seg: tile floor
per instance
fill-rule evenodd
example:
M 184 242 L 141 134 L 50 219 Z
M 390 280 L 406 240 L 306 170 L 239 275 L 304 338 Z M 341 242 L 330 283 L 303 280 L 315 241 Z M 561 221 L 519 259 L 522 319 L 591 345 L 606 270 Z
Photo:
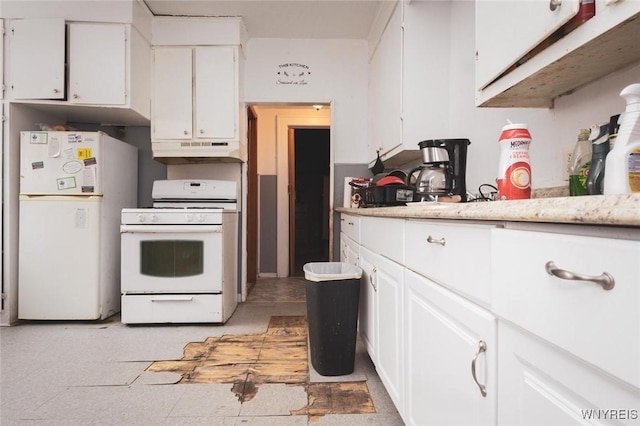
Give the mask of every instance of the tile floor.
M 355 371 L 349 376 L 325 377 L 318 375 L 309 364 L 309 378 L 306 386 L 282 383 L 262 383 L 249 400 L 241 401 L 232 383 L 185 383 L 180 373 L 167 371 L 155 372 L 146 370 L 156 361 L 182 360 L 188 343 L 204 342 L 211 337 L 252 335 L 265 333 L 272 317 L 306 315 L 303 279 L 261 279 L 250 293 L 247 302 L 240 305 L 230 320 L 225 325 L 148 325 L 126 326 L 120 323 L 118 315 L 101 322 L 24 322 L 12 327 L 0 327 L 0 425 L 258 425 L 404 425 L 359 341 L 357 346 Z M 311 409 L 308 386 L 341 382 L 341 387 L 362 386 L 368 391 L 375 412 L 359 414 L 325 414 L 329 412 L 346 412 L 338 408 L 321 411 Z

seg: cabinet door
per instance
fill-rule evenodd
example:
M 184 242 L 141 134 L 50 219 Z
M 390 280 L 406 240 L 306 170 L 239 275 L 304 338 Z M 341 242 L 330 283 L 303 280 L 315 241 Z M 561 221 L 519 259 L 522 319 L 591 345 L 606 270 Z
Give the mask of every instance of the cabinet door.
M 377 363 L 376 328 L 377 304 L 377 270 L 374 264 L 375 256 L 372 252 L 361 247 L 360 250 L 360 265 L 363 273 L 361 281 L 359 316 L 359 326 L 360 336 L 366 347 L 369 355 L 374 364 Z
M 510 426 L 567 425 L 590 424 L 623 424 L 634 425 L 638 423 L 640 402 L 640 389 L 629 386 L 594 368 L 561 350 L 517 328 L 500 321 L 498 359 L 499 377 L 498 416 L 501 425 Z
M 69 102 L 81 104 L 124 105 L 126 101 L 126 27 L 120 24 L 82 23 L 70 23 L 69 30 Z
M 422 277 L 405 269 L 405 331 L 406 364 L 405 422 L 410 425 L 495 425 L 496 381 L 496 320 L 489 312 Z M 481 390 L 481 385 L 486 391 L 485 397 Z
M 193 109 L 192 80 L 193 73 L 192 58 L 192 49 L 181 47 L 163 47 L 154 49 L 152 105 L 152 139 L 192 139 L 192 113 Z
M 381 256 L 377 256 L 375 261 L 377 270 L 375 279 L 377 286 L 378 313 L 377 318 L 377 328 L 378 332 L 377 339 L 377 358 L 376 369 L 388 393 L 402 415 L 403 409 L 402 405 L 403 399 L 402 395 L 403 377 L 403 345 L 402 333 L 403 327 L 402 316 L 404 312 L 402 307 L 403 295 L 403 267 Z
M 195 48 L 195 109 L 196 113 L 195 126 L 195 138 L 237 139 L 237 126 L 239 107 L 237 88 L 237 78 L 235 48 L 231 47 L 209 46 Z
M 370 130 L 371 139 L 370 152 L 370 160 L 374 160 L 376 156 L 376 151 L 380 151 L 380 155 L 390 151 L 402 143 L 402 130 L 401 113 L 402 101 L 401 96 L 402 88 L 401 81 L 402 71 L 401 67 L 402 59 L 402 12 L 401 7 L 398 3 L 370 62 L 369 100 Z
M 577 13 L 579 6 L 579 0 L 563 0 L 555 10 L 551 10 L 550 1 L 531 0 L 513 1 L 487 0 L 476 0 L 476 81 L 478 90 L 483 88 L 540 43 Z M 516 33 L 517 37 L 508 36 Z
M 11 87 L 11 96 L 15 99 L 64 99 L 65 95 L 65 23 L 63 19 L 28 19 L 23 20 L 13 20 L 10 24 L 10 42 L 9 75 Z
M 341 233 L 341 262 L 348 263 L 352 265 L 359 266 L 359 245 L 352 240 L 343 233 Z

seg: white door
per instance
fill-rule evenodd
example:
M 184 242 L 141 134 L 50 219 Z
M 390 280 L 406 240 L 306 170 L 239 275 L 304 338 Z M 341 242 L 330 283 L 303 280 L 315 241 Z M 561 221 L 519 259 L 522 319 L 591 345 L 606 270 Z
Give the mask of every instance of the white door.
M 183 139 L 190 140 L 193 135 L 192 129 L 193 111 L 193 76 L 192 49 L 183 47 L 154 48 L 152 106 L 152 139 Z
M 404 276 L 402 266 L 379 255 L 376 260 L 376 276 L 378 305 L 377 310 L 377 358 L 376 369 L 385 387 L 400 413 L 403 413 L 402 403 L 403 399 L 403 357 L 404 351 L 402 315 L 404 315 L 403 302 L 403 294 Z
M 359 261 L 362 272 L 359 313 L 359 328 L 360 336 L 366 347 L 369 355 L 374 364 L 377 363 L 377 343 L 376 338 L 377 332 L 376 328 L 377 306 L 378 295 L 377 294 L 377 270 L 374 264 L 376 256 L 371 252 L 361 246 Z
M 23 20 L 12 20 L 10 24 L 9 46 L 10 54 L 9 62 L 10 94 L 15 99 L 64 99 L 65 95 L 65 19 L 25 19 Z
M 85 319 L 97 319 L 101 317 L 100 285 L 106 285 L 99 282 L 100 266 L 100 254 L 99 249 L 101 210 L 101 197 L 58 197 L 52 196 L 25 200 L 20 198 L 20 207 L 18 303 L 18 318 L 23 319 L 57 319 L 62 320 Z
M 171 293 L 175 294 L 196 293 L 220 293 L 223 289 L 223 225 L 121 225 L 121 286 L 123 294 L 138 294 Z
M 496 343 L 496 320 L 489 312 L 415 273 L 405 269 L 406 302 L 405 307 L 406 391 L 405 420 L 408 425 L 491 425 L 496 423 L 495 408 L 497 398 L 496 371 L 497 348 Z
M 380 150 L 381 155 L 388 152 L 402 143 L 402 80 L 402 5 L 398 3 L 372 58 L 370 68 L 369 99 L 370 131 L 369 133 L 372 137 L 370 160 L 376 159 L 376 151 Z
M 557 426 L 580 425 L 634 425 L 638 424 L 640 401 L 640 391 L 637 387 L 631 386 L 549 343 L 537 338 L 532 334 L 500 321 L 499 326 L 499 381 L 498 416 L 501 425 L 516 426 L 536 426 L 540 425 Z
M 237 126 L 239 107 L 237 92 L 235 48 L 231 47 L 195 47 L 195 109 L 196 113 L 195 128 L 195 138 L 237 139 Z
M 120 24 L 71 23 L 69 27 L 69 102 L 81 104 L 122 105 L 126 103 L 125 86 L 126 66 L 125 62 L 126 54 L 126 27 Z

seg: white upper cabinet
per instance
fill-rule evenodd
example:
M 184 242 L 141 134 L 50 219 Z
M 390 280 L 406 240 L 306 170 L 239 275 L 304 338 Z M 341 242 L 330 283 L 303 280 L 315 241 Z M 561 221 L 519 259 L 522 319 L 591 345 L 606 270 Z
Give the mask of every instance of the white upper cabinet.
M 150 43 L 128 23 L 66 22 L 62 19 L 22 19 L 9 21 L 9 59 L 7 80 L 9 87 L 6 98 L 24 103 L 72 106 L 77 107 L 65 110 L 70 121 L 108 122 L 118 124 L 148 125 L 150 113 Z M 76 108 L 80 106 L 107 107 L 111 108 Z
M 176 158 L 199 157 L 225 158 L 243 161 L 247 159 L 244 144 L 240 144 L 239 117 L 240 113 L 238 47 L 234 46 L 157 46 L 153 50 L 152 131 L 152 145 L 154 158 L 169 162 Z
M 237 81 L 235 49 L 231 47 L 221 46 L 195 47 L 195 127 L 198 137 L 228 139 L 237 140 L 238 124 L 239 105 L 237 93 Z
M 397 167 L 420 157 L 418 143 L 424 139 L 448 137 L 450 90 L 450 36 L 451 2 L 439 2 L 420 0 L 400 0 L 390 12 L 383 31 L 375 43 L 369 67 L 369 122 L 370 146 L 369 159 L 372 165 L 378 151 L 387 169 Z
M 531 50 L 546 39 L 578 12 L 579 0 L 564 0 L 554 7 L 550 7 L 550 1 L 542 0 L 509 1 L 489 0 L 476 0 L 476 14 L 477 28 L 476 32 L 477 54 L 476 76 L 478 87 L 482 88 L 496 78 L 508 68 L 522 58 L 525 53 Z
M 398 3 L 379 42 L 374 55 L 371 59 L 369 79 L 369 100 L 370 132 L 371 138 L 369 159 L 375 159 L 377 151 L 382 155 L 387 153 L 402 143 L 402 124 L 401 120 L 402 106 L 401 62 L 402 58 L 402 8 Z
M 126 103 L 126 30 L 123 24 L 70 23 L 68 44 L 69 58 L 69 102 L 83 104 L 121 105 Z
M 10 22 L 9 27 L 10 46 L 9 65 L 10 89 L 8 97 L 16 99 L 56 99 L 61 100 L 65 98 L 65 21 L 61 19 L 34 19 L 30 20 L 14 20 Z
M 192 100 L 193 53 L 191 48 L 171 47 L 153 48 L 153 79 L 152 128 L 152 139 L 164 138 L 169 139 L 192 139 L 192 113 L 193 109 Z
M 162 140 L 181 139 L 185 140 L 210 139 L 237 140 L 239 106 L 237 94 L 237 85 L 235 48 L 223 46 L 179 47 L 154 47 L 154 66 L 152 136 L 152 140 Z
M 552 108 L 554 98 L 572 91 L 640 60 L 640 51 L 637 47 L 637 41 L 640 37 L 640 1 L 618 0 L 595 0 L 595 16 L 575 28 L 573 23 L 569 32 L 563 25 L 576 12 L 577 0 L 532 0 L 518 1 L 476 0 L 476 105 L 488 107 L 525 107 Z M 551 10 L 550 3 L 562 3 L 555 10 Z

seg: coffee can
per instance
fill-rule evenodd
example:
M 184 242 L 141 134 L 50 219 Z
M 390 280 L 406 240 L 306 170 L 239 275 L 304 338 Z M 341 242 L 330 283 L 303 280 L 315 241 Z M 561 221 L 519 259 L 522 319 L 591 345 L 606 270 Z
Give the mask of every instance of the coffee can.
M 531 198 L 531 172 L 529 152 L 529 148 L 531 141 L 531 136 L 527 124 L 520 123 L 518 124 L 510 124 L 503 127 L 499 138 L 500 150 L 500 158 L 497 182 L 498 194 L 498 198 L 502 200 L 527 199 Z

